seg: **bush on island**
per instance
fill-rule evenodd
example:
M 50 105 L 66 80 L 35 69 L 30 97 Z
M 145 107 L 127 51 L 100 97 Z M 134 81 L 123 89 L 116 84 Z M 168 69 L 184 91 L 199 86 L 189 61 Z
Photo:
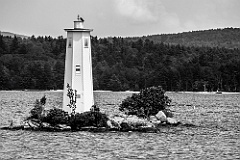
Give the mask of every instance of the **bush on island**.
M 70 122 L 69 122 L 72 128 L 76 129 L 80 129 L 82 127 L 94 126 L 95 127 L 107 127 L 107 124 L 108 118 L 106 114 L 99 112 L 94 112 L 88 111 L 86 112 L 80 113 L 76 113 L 75 115 L 70 118 Z
M 138 94 L 134 94 L 130 97 L 128 97 L 125 99 L 123 101 L 120 105 L 119 110 L 124 112 L 128 115 L 135 115 L 139 117 L 143 117 L 148 118 L 152 115 L 155 115 L 160 111 L 166 110 L 169 105 L 170 105 L 171 101 L 171 99 L 167 97 L 169 96 L 164 95 L 165 91 L 163 90 L 161 86 L 157 86 L 159 87 L 151 87 L 140 90 L 140 93 Z
M 39 102 L 38 98 L 35 102 L 34 107 L 30 112 L 30 117 L 27 118 L 32 119 L 41 119 L 43 110 L 44 110 L 43 106 L 41 102 L 40 100 Z
M 68 112 L 63 111 L 63 110 L 56 108 L 52 109 L 50 109 L 46 116 L 42 118 L 44 119 L 41 121 L 48 123 L 52 126 L 55 126 L 61 124 L 68 124 L 69 122 L 68 123 L 69 117 Z

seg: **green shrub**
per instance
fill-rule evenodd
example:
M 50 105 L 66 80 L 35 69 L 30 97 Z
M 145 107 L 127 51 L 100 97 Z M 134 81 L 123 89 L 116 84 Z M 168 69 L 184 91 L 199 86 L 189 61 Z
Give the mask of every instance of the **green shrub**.
M 46 122 L 53 126 L 60 124 L 68 124 L 69 122 L 68 123 L 69 117 L 68 112 L 66 112 L 60 109 L 55 108 L 50 110 L 49 109 L 48 115 L 47 113 L 46 117 L 44 117 L 42 121 L 45 122 Z
M 149 117 L 149 116 L 157 114 L 159 111 L 164 110 L 168 107 L 171 102 L 171 99 L 164 95 L 165 91 L 163 90 L 161 86 L 157 86 L 159 87 L 151 87 L 140 90 L 140 93 L 138 94 L 134 94 L 130 97 L 128 97 L 125 99 L 123 101 L 120 105 L 119 110 L 129 115 L 136 115 L 139 117 Z
M 42 103 L 37 99 L 35 102 L 33 109 L 31 109 L 30 114 L 29 120 L 30 119 L 41 119 L 41 115 L 43 110 L 44 110 Z
M 106 127 L 107 125 L 108 118 L 106 114 L 99 112 L 95 112 L 87 111 L 89 112 L 77 113 L 76 113 L 74 117 L 73 115 L 70 119 L 70 123 L 71 127 L 77 129 L 83 127 L 89 126 L 102 127 Z

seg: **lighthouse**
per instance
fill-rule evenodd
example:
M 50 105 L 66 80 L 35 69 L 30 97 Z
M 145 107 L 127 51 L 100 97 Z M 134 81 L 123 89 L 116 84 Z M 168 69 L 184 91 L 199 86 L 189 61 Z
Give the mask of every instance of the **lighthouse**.
M 74 29 L 64 29 L 67 33 L 66 53 L 65 66 L 64 81 L 63 104 L 63 110 L 71 114 L 71 108 L 67 105 L 71 102 L 68 96 L 68 91 L 67 84 L 73 89 L 74 97 L 76 101 L 76 108 L 75 112 L 81 113 L 86 111 L 90 111 L 90 109 L 94 103 L 93 90 L 92 67 L 91 51 L 91 47 L 90 32 L 94 30 L 90 29 L 85 29 L 83 25 L 84 21 L 79 15 L 76 21 L 74 21 Z

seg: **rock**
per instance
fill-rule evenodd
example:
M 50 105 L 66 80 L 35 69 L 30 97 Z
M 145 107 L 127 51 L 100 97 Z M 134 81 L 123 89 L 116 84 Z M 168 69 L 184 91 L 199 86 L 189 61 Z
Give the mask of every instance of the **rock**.
M 107 122 L 107 126 L 110 128 L 114 128 L 111 120 L 108 120 Z
M 158 119 L 154 116 L 150 116 L 149 118 L 150 122 L 157 121 Z
M 125 118 L 124 117 L 116 116 L 109 119 L 111 119 L 111 120 L 119 124 L 123 123 L 122 122 Z
M 135 115 L 131 115 L 127 117 L 124 121 L 125 121 L 133 127 L 143 126 L 147 126 L 148 121 L 146 119 L 140 118 Z
M 142 127 L 155 128 L 155 124 L 150 122 L 151 121 L 147 122 L 145 126 Z M 161 122 L 160 121 L 160 123 L 161 123 Z
M 130 131 L 147 132 L 156 132 L 157 129 L 156 129 L 155 125 L 148 120 L 146 119 L 140 118 L 134 115 L 131 115 L 129 116 L 125 119 L 124 120 L 121 124 L 121 130 L 124 131 Z
M 57 125 L 61 128 L 59 129 L 66 130 L 70 130 L 71 128 L 71 127 L 65 124 L 59 124 L 61 125 Z
M 165 112 L 159 111 L 155 116 L 156 118 L 162 122 L 168 121 L 167 120 L 167 118 L 165 114 L 163 113 Z
M 108 120 L 107 123 L 107 127 L 113 129 L 117 129 L 121 128 L 120 124 L 112 120 Z
M 151 124 L 156 126 L 162 122 L 159 120 L 154 116 L 150 116 L 150 122 Z
M 33 129 L 39 129 L 41 126 L 41 122 L 40 124 L 39 120 L 35 119 L 30 119 L 32 120 L 27 120 L 24 126 L 24 128 L 28 129 L 29 127 Z
M 135 115 L 131 115 L 127 116 L 117 116 L 109 117 L 109 120 L 107 122 L 108 127 L 111 128 L 120 129 L 124 131 L 127 131 L 134 130 L 140 126 L 148 126 L 152 127 L 154 125 L 150 123 L 150 122 L 145 119 L 140 118 Z
M 146 119 L 140 118 L 134 115 L 131 115 L 129 116 L 125 119 L 123 121 L 120 125 L 121 125 L 121 130 L 124 131 L 137 131 L 143 127 L 155 127 L 151 122 Z
M 49 123 L 43 122 L 41 125 L 41 127 L 47 128 L 51 127 Z
M 125 117 L 115 116 L 113 117 L 109 117 L 109 120 L 107 122 L 107 126 L 110 128 L 121 128 L 120 124 L 123 122 L 124 118 Z
M 167 118 L 167 122 L 168 124 L 175 125 L 179 123 L 176 119 L 168 117 Z

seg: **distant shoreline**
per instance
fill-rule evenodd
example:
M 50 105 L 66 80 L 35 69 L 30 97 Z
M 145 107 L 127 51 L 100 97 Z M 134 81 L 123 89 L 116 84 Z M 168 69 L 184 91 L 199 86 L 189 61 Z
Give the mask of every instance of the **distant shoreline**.
M 197 91 L 166 91 L 166 93 L 172 93 L 189 94 L 201 94 L 216 95 L 214 94 L 218 95 L 224 95 L 228 94 L 226 95 L 233 94 L 240 94 L 240 92 L 224 92 L 224 91 L 219 94 L 215 91 L 211 92 Z M 0 90 L 0 92 L 63 92 L 63 90 L 36 90 L 32 89 L 34 90 Z M 108 92 L 125 93 L 138 93 L 141 91 L 119 91 L 103 90 L 95 90 L 92 92 Z
M 190 91 L 181 91 L 177 92 L 171 91 L 166 91 L 169 93 L 180 93 L 195 94 L 206 94 L 213 95 L 217 94 L 215 95 L 229 94 L 240 94 L 240 92 L 222 92 L 220 93 L 221 94 L 217 93 L 217 91 L 210 92 L 198 91 L 194 92 Z

